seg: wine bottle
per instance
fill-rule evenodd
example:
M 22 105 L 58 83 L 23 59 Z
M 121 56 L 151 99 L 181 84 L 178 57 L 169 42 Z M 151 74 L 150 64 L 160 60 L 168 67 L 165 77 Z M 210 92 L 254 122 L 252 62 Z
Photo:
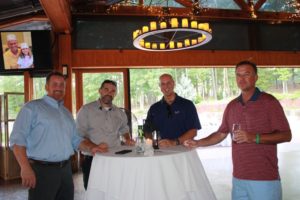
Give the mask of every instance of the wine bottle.
M 159 142 L 159 131 L 154 130 L 152 133 L 152 145 L 154 149 L 159 149 L 158 140 Z

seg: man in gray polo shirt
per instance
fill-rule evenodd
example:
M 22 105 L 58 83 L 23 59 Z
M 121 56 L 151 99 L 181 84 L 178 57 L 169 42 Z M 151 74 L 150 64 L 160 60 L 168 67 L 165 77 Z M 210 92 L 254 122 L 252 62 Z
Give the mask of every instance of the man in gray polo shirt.
M 125 144 L 130 145 L 135 143 L 130 139 L 129 128 L 127 124 L 127 118 L 126 114 L 112 103 L 117 91 L 117 85 L 115 81 L 109 80 L 104 80 L 99 89 L 100 98 L 95 101 L 82 106 L 77 115 L 76 124 L 78 130 L 80 134 L 84 137 L 89 139 L 96 144 L 101 146 L 110 148 L 120 145 L 120 135 L 123 135 L 125 139 Z M 87 189 L 88 182 L 91 165 L 93 157 L 89 152 L 82 152 L 84 155 L 84 160 L 82 165 L 84 188 Z

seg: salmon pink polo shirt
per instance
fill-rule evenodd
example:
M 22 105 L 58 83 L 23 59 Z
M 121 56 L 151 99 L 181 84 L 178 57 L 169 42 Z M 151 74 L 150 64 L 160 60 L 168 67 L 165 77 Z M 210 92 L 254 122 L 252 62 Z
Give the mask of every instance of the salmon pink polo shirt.
M 290 131 L 290 127 L 282 107 L 277 99 L 268 93 L 262 92 L 257 87 L 255 92 L 248 102 L 244 103 L 241 95 L 228 104 L 223 115 L 222 123 L 217 132 L 230 133 L 234 123 L 242 124 L 240 129 L 252 134 L 268 134 L 276 132 L 285 132 Z M 246 143 L 238 144 L 233 141 L 232 146 L 233 172 L 233 176 L 238 179 L 257 180 L 279 180 L 278 162 L 277 153 L 277 144 L 266 144 Z

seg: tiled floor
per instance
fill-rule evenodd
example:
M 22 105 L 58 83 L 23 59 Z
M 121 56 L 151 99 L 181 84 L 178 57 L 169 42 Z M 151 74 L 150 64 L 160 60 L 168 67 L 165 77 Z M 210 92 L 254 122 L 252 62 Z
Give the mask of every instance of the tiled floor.
M 206 172 L 218 200 L 230 200 L 232 167 L 231 160 L 231 147 L 207 147 L 205 148 L 199 148 L 198 153 Z M 296 143 L 287 143 L 279 145 L 278 150 L 279 165 L 283 189 L 283 200 L 300 200 L 300 195 L 299 185 L 300 183 L 300 145 Z M 8 184 L 0 183 L 0 200 L 27 200 L 27 190 L 21 186 L 18 182 L 15 181 Z M 84 200 L 85 192 L 82 183 L 82 174 L 79 173 L 74 174 L 75 192 L 75 200 Z

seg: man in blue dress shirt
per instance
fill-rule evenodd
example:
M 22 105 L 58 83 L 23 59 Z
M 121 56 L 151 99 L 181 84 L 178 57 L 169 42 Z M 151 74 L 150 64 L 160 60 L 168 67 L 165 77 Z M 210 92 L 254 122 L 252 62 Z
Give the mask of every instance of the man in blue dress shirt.
M 29 187 L 29 191 L 28 200 L 74 200 L 74 188 L 71 169 L 70 156 L 74 154 L 74 150 L 78 149 L 93 152 L 107 152 L 107 147 L 97 145 L 88 140 L 81 138 L 77 132 L 75 122 L 70 112 L 63 106 L 63 100 L 65 93 L 65 87 L 66 83 L 63 75 L 58 72 L 52 72 L 47 76 L 45 88 L 48 93 L 41 99 L 31 101 L 23 106 L 16 119 L 10 139 L 10 144 L 17 160 L 21 168 L 21 173 L 22 183 L 25 187 Z
M 166 147 L 178 145 L 182 144 L 185 140 L 194 138 L 197 134 L 197 130 L 201 128 L 200 122 L 197 113 L 196 109 L 194 105 L 191 101 L 186 99 L 179 96 L 174 92 L 175 82 L 170 74 L 162 74 L 159 79 L 160 83 L 159 84 L 161 91 L 163 94 L 163 98 L 159 101 L 152 105 L 149 110 L 147 116 L 145 123 L 144 130 L 147 133 L 151 132 L 154 130 L 159 131 L 161 138 L 159 142 L 159 147 Z

